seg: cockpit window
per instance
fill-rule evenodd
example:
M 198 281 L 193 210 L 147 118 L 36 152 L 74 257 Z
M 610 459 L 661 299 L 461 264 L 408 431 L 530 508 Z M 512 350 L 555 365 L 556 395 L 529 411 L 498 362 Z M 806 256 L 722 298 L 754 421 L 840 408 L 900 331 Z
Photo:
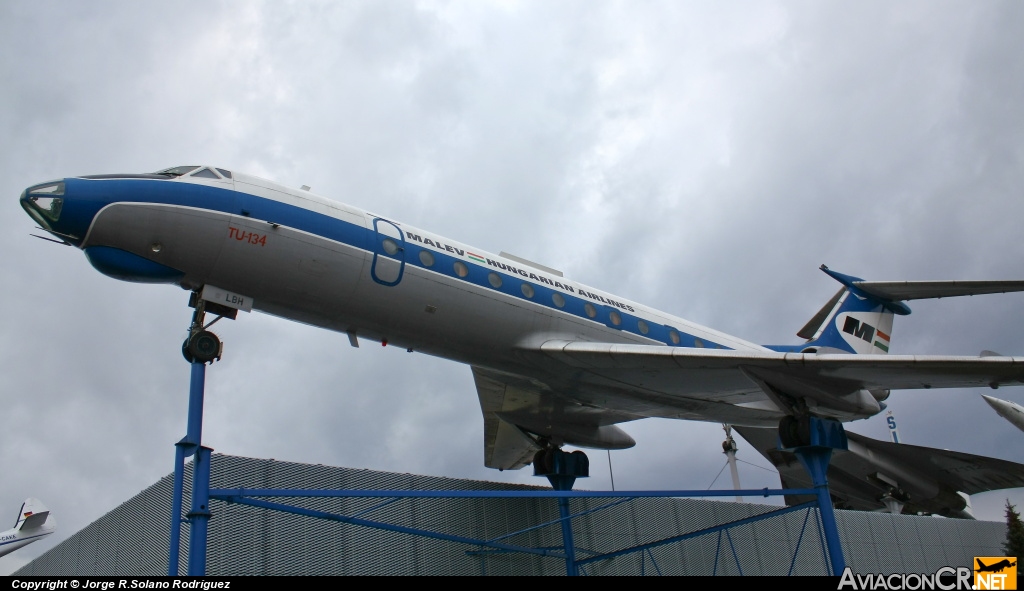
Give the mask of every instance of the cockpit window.
M 65 187 L 63 182 L 55 182 L 53 183 L 49 183 L 30 188 L 27 193 L 31 196 L 39 195 L 44 196 L 63 196 Z
M 232 174 L 230 171 L 223 169 L 219 168 L 215 169 L 225 178 L 228 179 L 232 179 Z
M 48 227 L 47 221 L 57 221 L 61 213 L 65 186 L 63 182 L 55 182 L 36 186 L 28 189 L 26 198 L 22 199 L 22 203 L 28 213 L 44 227 Z
M 189 176 L 195 177 L 217 179 L 221 178 L 218 175 L 208 168 L 203 168 L 203 169 Z
M 197 166 L 179 166 L 162 170 L 157 172 L 156 174 L 166 175 L 170 177 L 178 177 L 187 174 L 196 169 L 200 167 Z

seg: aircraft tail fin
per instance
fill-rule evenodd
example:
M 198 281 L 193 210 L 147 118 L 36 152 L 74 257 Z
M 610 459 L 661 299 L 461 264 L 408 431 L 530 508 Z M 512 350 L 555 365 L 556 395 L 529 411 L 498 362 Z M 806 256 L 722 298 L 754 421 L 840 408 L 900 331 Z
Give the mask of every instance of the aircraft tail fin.
M 34 529 L 43 525 L 49 516 L 49 510 L 40 500 L 33 498 L 28 498 L 23 503 L 19 512 L 16 524 L 14 529 L 21 530 L 25 530 Z
M 798 336 L 809 340 L 804 346 L 803 351 L 825 353 L 887 354 L 889 346 L 894 314 L 909 314 L 910 310 L 902 301 L 886 299 L 858 288 L 858 283 L 864 283 L 862 279 L 837 273 L 822 265 L 821 269 L 844 285 L 799 332 Z
M 797 334 L 808 341 L 802 347 L 802 351 L 823 353 L 886 354 L 889 350 L 894 315 L 909 315 L 912 310 L 903 302 L 910 300 L 1024 291 L 1024 281 L 961 281 L 873 282 L 836 272 L 822 264 L 821 270 L 844 285 Z

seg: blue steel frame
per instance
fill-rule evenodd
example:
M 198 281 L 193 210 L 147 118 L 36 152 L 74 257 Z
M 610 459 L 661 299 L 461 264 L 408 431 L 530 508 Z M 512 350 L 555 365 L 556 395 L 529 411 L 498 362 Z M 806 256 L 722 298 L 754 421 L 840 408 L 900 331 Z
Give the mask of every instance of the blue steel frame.
M 833 575 L 839 576 L 846 567 L 826 478 L 832 448 L 823 437 L 812 435 L 814 445 L 792 449 L 812 477 L 814 489 L 686 490 L 662 491 L 593 491 L 547 490 L 510 491 L 338 490 L 261 489 L 210 489 L 210 465 L 212 449 L 202 446 L 201 438 L 206 365 L 194 360 L 191 364 L 190 393 L 186 436 L 176 444 L 175 468 L 170 526 L 168 576 L 179 576 L 180 528 L 183 521 L 190 524 L 189 548 L 187 572 L 188 576 L 204 576 L 206 568 L 207 527 L 210 516 L 209 502 L 213 499 L 400 533 L 460 543 L 501 552 L 517 552 L 565 559 L 567 576 L 577 576 L 587 564 L 637 552 L 649 556 L 656 570 L 661 573 L 650 549 L 715 532 L 720 534 L 714 563 L 717 574 L 722 532 L 724 532 L 740 574 L 739 560 L 728 532 L 730 528 L 806 509 L 807 513 L 790 567 L 792 573 L 811 511 L 818 507 L 820 533 L 824 541 L 823 556 Z M 577 559 L 571 519 L 640 498 L 677 497 L 777 496 L 781 495 L 811 495 L 815 500 L 652 542 Z M 478 539 L 363 519 L 359 516 L 403 498 L 552 498 L 558 501 L 560 517 L 556 520 L 534 526 L 489 540 Z M 292 498 L 337 497 L 390 499 L 350 517 L 263 500 L 257 497 Z M 500 540 L 557 523 L 561 525 L 563 537 L 562 551 L 507 544 Z M 184 468 L 185 460 L 190 454 L 193 458 L 192 508 L 182 520 Z M 569 508 L 569 500 L 575 498 L 607 498 L 615 501 L 573 515 Z M 846 437 L 840 422 L 811 423 L 818 431 L 831 430 L 830 437 Z M 201 311 L 197 315 L 201 327 Z
M 566 559 L 566 575 L 581 575 L 581 568 L 588 564 L 637 552 L 645 553 L 660 572 L 650 551 L 654 548 L 717 532 L 720 536 L 714 570 L 718 570 L 718 555 L 721 550 L 721 534 L 725 535 L 740 574 L 742 570 L 728 529 L 799 511 L 806 513 L 788 574 L 793 572 L 809 518 L 818 501 L 812 501 L 642 544 L 600 554 L 589 552 L 586 558 L 576 559 L 572 536 L 571 519 L 605 510 L 620 504 L 642 498 L 673 497 L 692 497 L 774 496 L 785 494 L 816 496 L 816 489 L 757 489 L 741 490 L 603 491 L 512 490 L 480 491 L 373 490 L 232 489 L 209 489 L 209 499 L 284 512 L 365 527 L 475 546 L 481 549 L 467 552 L 473 555 L 495 552 L 514 552 Z M 401 499 L 540 498 L 552 498 L 560 501 L 560 518 L 487 540 L 398 525 L 362 518 L 361 516 Z M 264 500 L 260 497 L 287 498 L 378 498 L 386 500 L 351 516 L 342 515 Z M 502 540 L 555 524 L 562 525 L 563 549 L 537 548 L 506 543 Z M 574 498 L 607 498 L 615 501 L 582 512 L 561 514 L 562 503 Z M 824 562 L 834 568 L 837 561 L 822 547 Z

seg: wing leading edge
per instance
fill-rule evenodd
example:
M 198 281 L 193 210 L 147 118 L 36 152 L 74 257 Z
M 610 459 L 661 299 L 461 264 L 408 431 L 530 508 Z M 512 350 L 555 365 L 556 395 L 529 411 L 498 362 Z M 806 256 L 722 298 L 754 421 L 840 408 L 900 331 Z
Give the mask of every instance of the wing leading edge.
M 694 401 L 737 407 L 770 409 L 773 402 L 777 411 L 784 410 L 784 397 L 809 399 L 817 405 L 820 414 L 849 419 L 870 416 L 880 411 L 877 401 L 885 398 L 889 389 L 967 388 L 1024 384 L 1024 357 L 914 356 L 782 353 L 770 351 L 753 352 L 552 340 L 542 344 L 533 356 L 550 372 L 573 375 L 580 387 L 614 389 L 621 397 L 631 394 L 653 408 L 662 405 L 665 414 L 648 411 L 639 414 L 650 416 L 673 416 L 675 406 L 690 407 Z M 734 416 L 714 416 L 715 408 L 707 408 L 702 420 L 746 424 Z

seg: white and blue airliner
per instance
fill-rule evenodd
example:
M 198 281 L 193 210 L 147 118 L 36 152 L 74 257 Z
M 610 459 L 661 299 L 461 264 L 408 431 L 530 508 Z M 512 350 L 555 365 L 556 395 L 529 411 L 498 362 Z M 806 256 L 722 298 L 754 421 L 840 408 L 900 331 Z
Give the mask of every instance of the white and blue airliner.
M 32 185 L 19 198 L 26 212 L 56 241 L 81 249 L 99 272 L 126 281 L 174 284 L 191 291 L 220 294 L 233 308 L 251 309 L 347 334 L 351 344 L 373 340 L 471 365 L 485 424 L 484 461 L 492 468 L 515 469 L 530 463 L 535 452 L 567 444 L 600 449 L 623 449 L 635 444 L 620 424 L 648 417 L 709 421 L 752 427 L 779 427 L 784 444 L 801 444 L 810 416 L 849 422 L 879 414 L 891 390 L 1015 386 L 1024 382 L 1024 357 L 888 355 L 894 316 L 910 313 L 906 300 L 1024 290 L 1024 281 L 871 282 L 823 268 L 842 287 L 798 333 L 801 342 L 790 345 L 759 345 L 568 279 L 559 271 L 504 253 L 497 254 L 444 237 L 390 217 L 245 174 L 211 166 L 179 166 L 151 174 L 110 174 L 70 177 Z

